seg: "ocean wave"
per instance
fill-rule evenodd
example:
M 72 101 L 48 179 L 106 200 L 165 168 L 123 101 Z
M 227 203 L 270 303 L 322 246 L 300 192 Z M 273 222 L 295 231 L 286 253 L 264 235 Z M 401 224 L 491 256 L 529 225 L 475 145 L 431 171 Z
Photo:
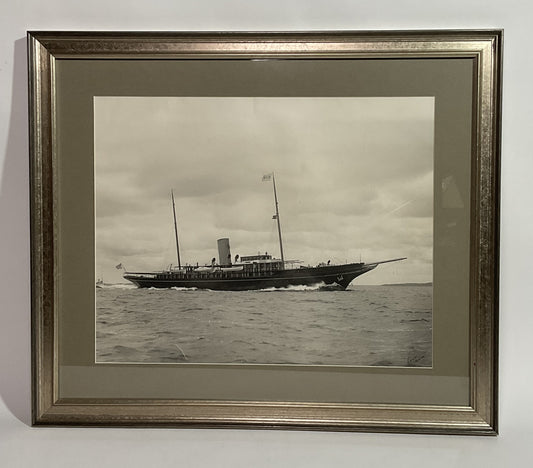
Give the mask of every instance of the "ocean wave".
M 106 289 L 138 289 L 136 288 L 138 287 L 131 283 L 118 283 L 114 284 L 101 284 L 97 286 L 97 288 Z
M 184 287 L 150 287 L 148 288 L 144 288 L 145 290 L 150 291 L 167 291 L 171 290 L 178 291 L 195 291 L 200 290 L 196 287 L 192 287 L 188 288 Z
M 432 366 L 432 288 L 424 288 L 425 296 L 420 298 L 408 293 L 407 288 L 391 288 L 385 292 L 379 287 L 359 285 L 350 292 L 323 292 L 323 285 L 315 285 L 241 292 L 172 290 L 164 289 L 158 292 L 140 288 L 133 290 L 98 290 L 95 331 L 97 362 L 195 364 L 206 363 L 229 364 L 237 363 L 264 364 L 355 366 Z M 386 305 L 388 310 L 380 309 Z

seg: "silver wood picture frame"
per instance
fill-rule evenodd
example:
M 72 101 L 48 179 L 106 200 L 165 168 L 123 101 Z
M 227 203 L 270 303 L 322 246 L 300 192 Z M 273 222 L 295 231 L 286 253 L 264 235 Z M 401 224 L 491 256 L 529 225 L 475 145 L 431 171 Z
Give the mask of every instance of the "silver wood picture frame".
M 497 435 L 499 226 L 502 30 L 467 31 L 385 31 L 268 33 L 70 32 L 32 31 L 28 33 L 30 140 L 32 303 L 32 412 L 34 425 L 273 428 L 348 431 Z M 284 366 L 275 361 L 251 365 L 230 365 L 226 362 L 156 363 L 100 363 L 95 358 L 95 108 L 97 96 L 209 98 L 357 98 L 430 96 L 435 101 L 433 202 L 433 351 L 431 365 L 425 368 L 373 367 L 292 362 Z M 281 241 L 277 194 L 275 217 Z M 450 196 L 450 186 L 461 196 Z

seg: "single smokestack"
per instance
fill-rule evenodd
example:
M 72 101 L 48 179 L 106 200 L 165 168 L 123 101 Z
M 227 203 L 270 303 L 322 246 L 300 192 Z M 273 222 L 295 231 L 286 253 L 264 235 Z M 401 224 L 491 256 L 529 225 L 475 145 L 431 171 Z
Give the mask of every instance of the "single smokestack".
M 217 239 L 219 258 L 219 264 L 222 266 L 226 266 L 231 265 L 231 254 L 230 249 L 229 238 Z

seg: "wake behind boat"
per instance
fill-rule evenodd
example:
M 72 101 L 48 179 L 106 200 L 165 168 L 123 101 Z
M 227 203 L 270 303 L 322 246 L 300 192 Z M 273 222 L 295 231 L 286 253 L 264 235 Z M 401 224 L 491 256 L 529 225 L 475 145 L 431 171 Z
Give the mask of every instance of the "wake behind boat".
M 340 289 L 345 289 L 357 277 L 374 269 L 380 264 L 400 261 L 406 258 L 399 258 L 371 263 L 362 262 L 333 265 L 329 261 L 313 267 L 307 266 L 288 268 L 295 261 L 285 261 L 284 257 L 278 204 L 274 174 L 263 175 L 263 181 L 272 180 L 276 212 L 273 218 L 277 220 L 281 259 L 274 258 L 269 253 L 240 257 L 236 255 L 233 262 L 228 238 L 218 239 L 218 264 L 214 257 L 210 265 L 200 266 L 187 265 L 182 267 L 181 263 L 174 197 L 172 192 L 172 201 L 178 263 L 177 267 L 170 267 L 166 270 L 148 273 L 138 272 L 124 272 L 124 278 L 141 288 L 167 288 L 176 287 L 231 291 L 254 290 L 272 288 L 285 288 L 291 286 L 335 285 Z M 122 263 L 116 267 L 122 267 Z

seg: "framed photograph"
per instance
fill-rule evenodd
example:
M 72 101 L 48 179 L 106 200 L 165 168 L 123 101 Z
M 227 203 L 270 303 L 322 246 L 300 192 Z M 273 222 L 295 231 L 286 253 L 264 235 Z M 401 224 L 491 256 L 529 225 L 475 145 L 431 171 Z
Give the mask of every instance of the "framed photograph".
M 490 435 L 497 433 L 497 354 L 499 191 L 502 31 L 462 31 L 260 33 L 28 32 L 31 172 L 33 419 L 34 425 L 69 425 L 278 428 Z

